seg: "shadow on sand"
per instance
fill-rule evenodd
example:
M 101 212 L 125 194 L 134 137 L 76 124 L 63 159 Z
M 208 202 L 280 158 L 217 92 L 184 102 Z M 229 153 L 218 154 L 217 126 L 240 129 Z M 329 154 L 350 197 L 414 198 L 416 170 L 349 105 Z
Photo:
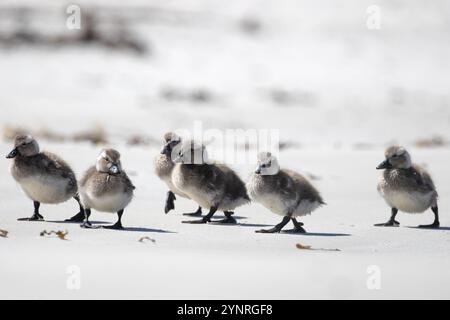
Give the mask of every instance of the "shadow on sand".
M 92 229 L 101 229 L 106 230 L 135 232 L 162 233 L 169 233 L 174 234 L 178 232 L 160 229 L 156 229 L 141 227 L 124 227 L 124 229 L 119 230 L 109 229 L 105 229 L 101 227 L 111 225 L 113 224 L 111 222 L 99 221 L 90 221 L 93 227 Z M 78 222 L 62 221 L 46 221 L 44 222 L 63 224 L 77 224 L 81 226 L 82 224 Z M 89 230 L 89 227 L 85 229 Z
M 281 234 L 293 235 L 302 236 L 308 236 L 327 237 L 345 237 L 352 236 L 351 234 L 341 233 L 316 233 L 312 232 L 302 233 L 298 233 L 291 230 L 285 230 L 287 231 L 282 231 Z
M 80 225 L 83 223 L 81 222 L 77 222 L 67 221 L 61 220 L 63 221 L 53 220 L 45 220 L 44 222 L 52 223 L 63 224 L 67 224 Z M 112 222 L 98 221 L 92 221 L 90 220 L 91 223 L 94 224 L 106 225 L 111 223 Z
M 117 231 L 132 232 L 138 232 L 157 233 L 162 233 L 171 234 L 175 234 L 178 232 L 166 230 L 160 229 L 156 229 L 141 227 L 124 227 L 124 229 Z
M 260 228 L 267 227 L 271 227 L 271 225 L 263 224 L 259 224 L 245 223 L 241 223 L 236 226 L 249 227 L 258 227 L 256 228 L 262 227 Z
M 417 226 L 408 226 L 407 228 L 420 230 L 431 231 L 450 231 L 450 227 L 446 227 L 432 228 L 421 228 Z

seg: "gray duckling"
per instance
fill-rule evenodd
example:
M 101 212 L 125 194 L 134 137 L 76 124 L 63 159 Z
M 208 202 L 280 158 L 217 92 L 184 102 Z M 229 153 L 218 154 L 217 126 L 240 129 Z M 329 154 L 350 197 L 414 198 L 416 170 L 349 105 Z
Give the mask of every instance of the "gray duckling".
M 429 225 L 420 225 L 419 228 L 439 228 L 440 224 L 439 222 L 438 203 L 437 205 L 438 195 L 434 183 L 428 172 L 424 169 L 417 165 L 412 163 L 410 155 L 405 148 L 398 146 L 392 146 L 387 149 L 385 153 L 386 160 L 381 163 L 377 168 L 379 170 L 384 170 L 378 185 L 378 190 L 380 194 L 391 208 L 391 217 L 386 223 L 376 224 L 376 226 L 398 226 L 401 224 L 395 218 L 399 210 L 408 213 L 422 213 L 431 207 L 435 218 L 433 223 Z
M 41 221 L 45 218 L 39 212 L 41 203 L 48 204 L 57 204 L 65 202 L 72 198 L 76 200 L 80 207 L 79 213 L 65 221 L 72 222 L 81 222 L 84 218 L 84 212 L 77 193 L 78 189 L 75 175 L 73 171 L 67 163 L 56 155 L 49 152 L 41 152 L 38 142 L 30 135 L 18 135 L 14 141 L 14 149 L 8 154 L 7 159 L 13 159 L 10 170 L 13 177 L 19 184 L 25 193 L 34 203 L 34 214 L 29 218 L 20 218 L 19 221 Z
M 181 143 L 181 138 L 173 132 L 169 132 L 164 135 L 164 145 L 163 149 L 160 154 L 156 157 L 154 165 L 156 175 L 164 182 L 165 182 L 169 189 L 167 196 L 164 210 L 166 214 L 171 211 L 175 209 L 175 205 L 176 195 L 185 198 L 189 198 L 189 196 L 184 193 L 180 190 L 175 187 L 172 181 L 172 172 L 175 166 L 175 164 L 172 159 L 172 152 L 176 146 Z M 182 215 L 189 216 L 202 216 L 202 209 L 203 208 L 199 207 L 196 212 L 190 213 L 185 213 Z
M 105 149 L 100 154 L 95 165 L 88 170 L 80 181 L 80 193 L 81 201 L 85 211 L 86 219 L 82 227 L 91 228 L 91 224 L 89 221 L 92 209 L 102 212 L 117 213 L 118 219 L 114 225 L 101 227 L 108 229 L 123 229 L 121 220 L 125 209 L 133 199 L 135 187 L 123 169 L 120 160 L 120 153 L 113 149 Z
M 258 166 L 254 174 L 252 174 L 247 184 L 247 188 L 251 199 L 260 203 L 274 213 L 283 217 L 282 222 L 271 229 L 255 231 L 258 233 L 279 233 L 291 220 L 295 228 L 289 232 L 306 233 L 302 223 L 297 221 L 296 217 L 310 214 L 315 210 L 325 204 L 318 190 L 304 177 L 298 173 L 293 171 L 280 168 L 277 158 L 268 152 L 263 152 L 258 155 Z
M 225 219 L 213 222 L 220 224 L 235 224 L 237 223 L 233 216 L 235 208 L 251 202 L 244 183 L 234 171 L 226 165 L 217 163 L 209 162 L 206 149 L 204 145 L 200 145 L 191 141 L 187 141 L 178 146 L 174 153 L 178 156 L 173 160 L 176 164 L 172 174 L 172 180 L 176 188 L 181 190 L 202 207 L 210 210 L 208 214 L 199 220 L 189 221 L 185 221 L 182 223 L 201 224 L 210 223 L 213 216 L 217 211 L 223 211 L 225 215 Z

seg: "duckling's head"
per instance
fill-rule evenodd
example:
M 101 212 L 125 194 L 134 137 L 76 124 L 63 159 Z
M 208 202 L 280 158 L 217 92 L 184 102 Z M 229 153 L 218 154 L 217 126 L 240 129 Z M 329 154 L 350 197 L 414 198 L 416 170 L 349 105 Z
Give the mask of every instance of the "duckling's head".
M 40 151 L 39 145 L 35 139 L 30 135 L 19 135 L 15 137 L 14 144 L 14 149 L 8 154 L 7 158 L 10 159 L 17 157 L 17 156 L 30 157 L 37 155 Z
M 381 163 L 377 168 L 378 170 L 385 169 L 406 169 L 410 168 L 412 164 L 410 155 L 404 147 L 398 146 L 393 146 L 386 149 L 385 154 L 386 160 Z
M 100 154 L 97 160 L 96 167 L 97 171 L 104 173 L 114 174 L 118 174 L 122 172 L 122 167 L 120 159 L 121 156 L 119 152 L 113 149 L 104 149 Z
M 277 158 L 274 156 L 269 152 L 260 152 L 262 153 L 258 154 L 257 161 L 257 170 L 256 168 L 255 174 L 262 175 L 275 175 L 279 173 L 280 169 L 280 167 Z
M 183 143 L 178 145 L 174 149 L 172 153 L 172 158 L 175 163 L 190 164 L 202 165 L 208 163 L 208 154 L 205 145 L 192 141 L 187 141 Z
M 169 132 L 164 135 L 164 142 L 165 144 L 163 149 L 161 152 L 161 154 L 165 155 L 170 156 L 174 148 L 181 143 L 181 139 L 178 135 L 173 132 Z

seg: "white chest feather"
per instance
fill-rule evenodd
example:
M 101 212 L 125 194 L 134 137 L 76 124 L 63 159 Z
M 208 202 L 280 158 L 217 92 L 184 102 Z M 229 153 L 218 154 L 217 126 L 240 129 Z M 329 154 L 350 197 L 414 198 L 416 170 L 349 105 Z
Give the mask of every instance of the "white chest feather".
M 34 176 L 26 178 L 20 179 L 19 183 L 21 187 L 24 191 L 32 200 L 47 204 L 55 204 L 67 201 L 69 199 L 75 195 L 67 192 L 68 186 L 68 180 L 66 179 L 47 176 L 41 175 L 43 176 Z
M 283 216 L 287 214 L 289 209 L 289 204 L 283 202 L 279 196 L 275 194 L 259 194 L 253 196 L 253 200 L 260 203 L 261 204 L 268 209 L 274 213 L 279 215 L 283 215 Z
M 410 192 L 392 190 L 384 188 L 379 188 L 380 193 L 390 207 L 396 208 L 402 212 L 411 213 L 422 213 L 428 209 L 431 205 L 433 200 L 433 192 L 428 193 Z
M 133 196 L 130 194 L 123 192 L 118 192 L 105 195 L 101 196 L 96 196 L 92 193 L 88 191 L 81 190 L 80 196 L 84 207 L 97 210 L 97 211 L 115 213 L 121 210 L 126 208 L 131 201 Z

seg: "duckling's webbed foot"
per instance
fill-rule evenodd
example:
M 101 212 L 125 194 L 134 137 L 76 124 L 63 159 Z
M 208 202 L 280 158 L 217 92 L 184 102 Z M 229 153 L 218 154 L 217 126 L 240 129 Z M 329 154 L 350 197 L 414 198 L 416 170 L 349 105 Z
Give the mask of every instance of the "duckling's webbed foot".
M 44 219 L 44 217 L 43 216 L 39 214 L 40 203 L 38 202 L 34 202 L 34 213 L 31 217 L 27 218 L 19 218 L 18 221 L 43 221 Z
M 80 223 L 78 222 L 83 222 L 85 218 L 85 214 L 84 209 L 80 201 L 80 199 L 78 195 L 73 198 L 77 201 L 77 202 L 79 205 L 80 211 L 74 216 L 69 219 L 66 219 L 65 222 L 75 222 Z
M 114 225 L 108 226 L 104 226 L 101 228 L 105 229 L 118 230 L 122 230 L 125 228 L 122 225 L 121 220 L 124 210 L 122 210 L 117 213 L 118 215 L 118 220 Z
M 256 233 L 280 233 L 283 228 L 283 227 L 287 225 L 291 219 L 289 216 L 285 216 L 287 217 L 284 217 L 281 223 L 270 229 L 267 229 L 257 230 Z
M 436 229 L 440 227 L 439 217 L 438 208 L 437 206 L 435 207 L 433 207 L 432 210 L 435 216 L 435 219 L 433 223 L 429 225 L 419 225 L 419 228 L 421 228 Z
M 399 227 L 400 225 L 400 223 L 398 221 L 394 220 L 390 220 L 384 223 L 375 224 L 374 226 L 381 227 Z
M 199 207 L 196 212 L 190 213 L 185 213 L 183 214 L 184 216 L 199 217 L 202 215 L 202 209 L 203 208 Z
M 120 222 L 118 222 L 113 225 L 109 226 L 104 226 L 101 228 L 105 229 L 118 230 L 123 230 L 124 228 Z
M 206 216 L 199 220 L 185 221 L 181 222 L 183 223 L 188 224 L 206 224 L 212 221 L 211 220 L 211 219 L 216 212 L 217 211 L 217 207 L 212 207 L 211 206 L 210 211 Z
M 80 223 L 78 222 L 83 222 L 85 218 L 85 214 L 84 211 L 85 210 L 81 211 L 74 216 L 69 219 L 66 219 L 65 222 L 75 222 Z
M 294 218 L 291 219 L 294 225 L 294 229 L 284 231 L 286 232 L 284 233 L 306 233 L 306 230 L 302 227 L 305 225 L 301 222 L 299 222 Z
M 167 197 L 165 206 L 165 210 L 164 210 L 166 214 L 170 212 L 170 211 L 175 209 L 175 203 L 176 197 L 174 193 L 170 191 L 167 193 Z
M 431 224 L 429 225 L 419 225 L 419 228 L 422 228 L 427 229 L 425 228 L 432 229 L 436 229 L 440 227 L 440 225 L 439 221 L 436 221 Z
M 400 223 L 399 222 L 395 220 L 395 218 L 398 212 L 398 209 L 394 208 L 392 208 L 391 213 L 391 217 L 387 222 L 383 223 L 376 224 L 373 226 L 382 227 L 399 227 L 400 225 Z
M 85 215 L 85 219 L 81 225 L 80 226 L 81 228 L 90 229 L 97 229 L 102 227 L 97 226 L 93 226 L 91 222 L 90 223 L 89 218 L 91 214 L 91 209 L 88 209 L 84 210 Z
M 237 224 L 237 222 L 235 218 L 231 216 L 235 213 L 234 212 L 228 211 L 224 211 L 225 219 L 219 220 L 212 222 L 212 224 Z
M 18 221 L 44 221 L 44 219 L 42 215 L 38 214 L 34 213 L 36 214 L 32 214 L 34 215 L 28 218 L 19 218 Z

